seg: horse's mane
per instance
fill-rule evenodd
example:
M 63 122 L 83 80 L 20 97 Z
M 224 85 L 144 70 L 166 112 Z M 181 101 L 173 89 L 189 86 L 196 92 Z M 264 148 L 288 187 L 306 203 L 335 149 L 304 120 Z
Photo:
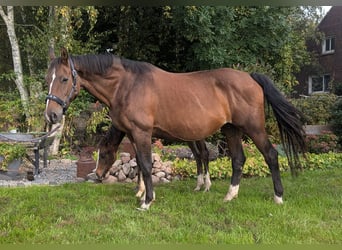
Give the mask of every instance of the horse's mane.
M 119 57 L 109 53 L 102 53 L 104 54 L 92 55 L 88 55 L 72 56 L 72 58 L 78 66 L 84 73 L 87 73 L 103 75 L 106 74 L 108 69 L 112 67 L 112 65 L 122 65 L 126 71 L 129 71 L 135 74 L 143 74 L 151 71 L 152 65 L 148 63 L 144 62 L 135 61 Z

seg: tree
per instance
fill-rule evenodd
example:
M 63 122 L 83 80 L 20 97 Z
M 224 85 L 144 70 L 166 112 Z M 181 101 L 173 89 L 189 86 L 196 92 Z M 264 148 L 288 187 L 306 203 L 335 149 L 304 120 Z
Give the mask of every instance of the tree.
M 28 106 L 29 100 L 29 95 L 27 89 L 24 84 L 22 64 L 19 45 L 15 30 L 14 14 L 14 10 L 13 6 L 7 6 L 7 14 L 1 5 L 0 6 L 0 14 L 5 23 L 7 30 L 8 37 L 10 41 L 12 52 L 12 56 L 14 72 L 14 81 L 19 91 L 21 97 L 22 103 L 26 117 L 30 118 Z

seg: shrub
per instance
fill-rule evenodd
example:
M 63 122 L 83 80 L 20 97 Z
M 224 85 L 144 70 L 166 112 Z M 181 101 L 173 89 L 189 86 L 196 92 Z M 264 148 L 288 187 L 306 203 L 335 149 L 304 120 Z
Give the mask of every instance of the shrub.
M 269 169 L 262 155 L 253 144 L 244 144 L 244 151 L 247 159 L 243 169 L 243 175 L 246 177 L 265 177 L 271 174 L 270 173 Z M 309 153 L 306 154 L 306 159 L 302 159 L 303 165 L 303 170 L 313 170 L 340 167 L 342 160 L 342 153 L 337 153 L 330 152 L 321 154 Z M 209 165 L 209 171 L 212 179 L 226 179 L 232 176 L 231 159 L 227 157 L 223 157 L 210 162 Z M 182 177 L 183 178 L 195 178 L 197 175 L 195 161 L 186 159 L 184 160 L 178 158 L 173 161 L 173 173 Z M 289 171 L 290 169 L 288 165 L 287 158 L 280 153 L 278 158 L 280 171 Z
M 342 96 L 342 82 L 334 82 L 332 88 L 334 94 L 338 96 Z
M 331 117 L 331 108 L 333 107 L 337 97 L 333 94 L 315 94 L 307 98 L 292 100 L 292 102 L 304 115 L 306 119 L 306 123 L 309 125 L 325 125 L 330 121 Z
M 23 145 L 19 144 L 4 143 L 0 143 L 0 156 L 4 158 L 2 160 L 0 163 L 0 169 L 5 170 L 6 170 L 8 165 L 12 160 L 17 159 L 23 157 L 26 153 L 26 149 Z
M 338 143 L 337 137 L 335 134 L 329 131 L 323 131 L 322 134 L 318 135 L 306 135 L 305 139 L 307 147 L 307 151 L 310 153 L 327 153 L 331 151 L 336 151 L 337 147 L 337 141 Z
M 331 123 L 333 127 L 333 130 L 336 135 L 338 138 L 338 142 L 341 147 L 342 145 L 342 98 L 339 98 L 332 107 L 331 112 Z

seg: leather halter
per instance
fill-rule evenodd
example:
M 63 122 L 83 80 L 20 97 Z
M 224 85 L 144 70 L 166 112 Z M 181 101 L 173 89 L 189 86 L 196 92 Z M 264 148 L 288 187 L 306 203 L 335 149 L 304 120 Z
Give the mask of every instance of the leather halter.
M 59 97 L 52 94 L 48 94 L 46 97 L 46 100 L 51 100 L 59 104 L 63 109 L 63 113 L 64 115 L 68 107 L 67 106 L 69 102 L 70 104 L 70 99 L 71 99 L 73 94 L 76 90 L 77 84 L 76 82 L 77 78 L 77 72 L 75 69 L 73 61 L 70 56 L 69 58 L 69 62 L 72 74 L 72 80 L 73 80 L 72 84 L 72 88 L 66 100 L 64 101 L 60 98 Z

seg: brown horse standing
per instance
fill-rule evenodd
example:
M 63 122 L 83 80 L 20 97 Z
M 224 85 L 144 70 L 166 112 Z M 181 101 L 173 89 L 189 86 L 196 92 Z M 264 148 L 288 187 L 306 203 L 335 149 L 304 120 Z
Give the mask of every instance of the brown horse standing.
M 108 130 L 103 136 L 100 141 L 97 147 L 98 149 L 98 159 L 96 163 L 96 170 L 95 172 L 99 180 L 102 180 L 111 167 L 115 160 L 115 157 L 118 150 L 120 144 L 125 134 L 117 129 L 112 125 Z M 204 191 L 209 191 L 211 184 L 209 172 L 209 152 L 207 148 L 204 140 L 200 141 L 188 142 L 188 144 L 193 154 L 196 161 L 197 169 L 197 184 L 194 191 L 199 191 L 204 184 Z M 138 181 L 138 191 L 136 196 L 140 198 L 145 191 L 145 187 L 140 175 L 140 171 L 139 170 Z M 100 129 L 97 129 L 99 134 L 101 134 Z M 203 166 L 204 168 L 204 176 L 203 173 Z
M 141 205 L 141 209 L 149 209 L 154 196 L 151 174 L 152 165 L 151 152 L 151 137 L 164 138 L 173 140 L 192 141 L 202 140 L 220 129 L 227 139 L 228 146 L 231 154 L 233 171 L 230 187 L 224 201 L 230 201 L 237 196 L 245 158 L 242 146 L 241 139 L 243 132 L 249 136 L 263 155 L 271 171 L 275 194 L 274 199 L 276 203 L 282 203 L 283 188 L 278 165 L 278 154 L 270 142 L 265 130 L 264 98 L 271 106 L 278 123 L 282 141 L 292 170 L 299 165 L 299 152 L 304 152 L 305 147 L 303 130 L 300 113 L 288 102 L 274 86 L 271 80 L 263 75 L 255 73 L 251 74 L 227 68 L 187 73 L 169 73 L 148 63 L 133 61 L 116 57 L 108 53 L 99 55 L 69 56 L 67 52 L 63 47 L 60 57 L 52 60 L 49 67 L 46 80 L 49 87 L 46 105 L 45 116 L 48 122 L 53 123 L 59 122 L 70 103 L 77 95 L 82 87 L 110 108 L 109 114 L 112 120 L 114 127 L 126 134 L 132 143 L 136 153 L 138 163 L 141 169 L 146 190 L 146 201 Z

